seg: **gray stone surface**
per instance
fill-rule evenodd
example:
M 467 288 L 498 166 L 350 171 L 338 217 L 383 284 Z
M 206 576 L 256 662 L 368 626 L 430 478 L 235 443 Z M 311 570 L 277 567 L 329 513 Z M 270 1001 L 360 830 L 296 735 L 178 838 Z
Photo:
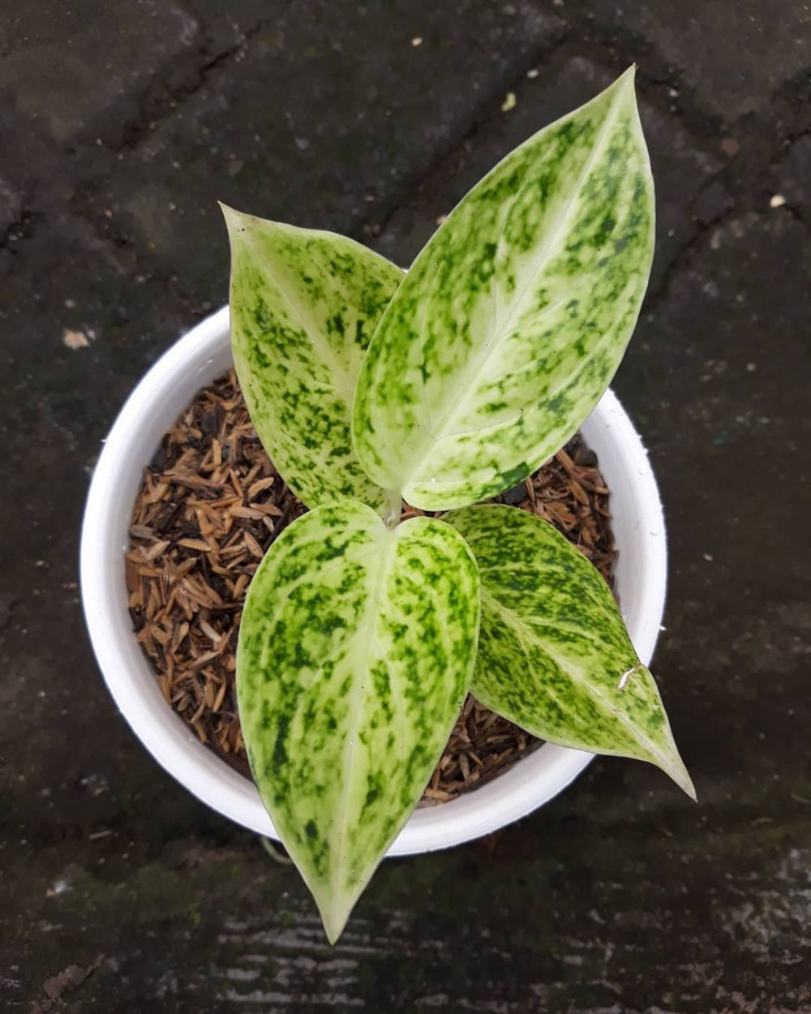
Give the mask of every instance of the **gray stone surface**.
M 493 95 L 503 96 L 520 67 L 531 66 L 534 55 L 555 45 L 562 27 L 557 19 L 522 2 L 499 14 L 491 5 L 463 2 L 433 27 L 407 3 L 359 7 L 351 19 L 341 5 L 323 6 L 317 18 L 308 4 L 291 5 L 283 19 L 269 19 L 255 27 L 248 44 L 240 45 L 225 61 L 210 69 L 202 86 L 184 102 L 177 115 L 166 117 L 125 152 L 110 152 L 89 171 L 75 200 L 105 237 L 126 236 L 171 274 L 183 265 L 181 285 L 223 302 L 228 275 L 221 270 L 226 245 L 217 200 L 264 215 L 354 233 L 365 223 L 378 223 L 432 168 L 438 157 L 454 147 L 492 104 Z
M 18 110 L 61 142 L 106 131 L 117 133 L 120 125 L 137 116 L 141 104 L 156 78 L 171 78 L 181 68 L 198 41 L 199 29 L 196 20 L 179 6 L 157 0 L 141 0 L 128 4 L 112 4 L 99 0 L 84 0 L 76 5 L 47 1 L 22 5 L 4 25 L 0 66 L 0 92 L 8 92 Z
M 615 0 L 599 0 L 587 6 L 601 29 L 611 31 L 620 23 L 628 26 L 636 37 L 653 47 L 691 93 L 697 107 L 717 116 L 722 123 L 732 123 L 748 112 L 767 113 L 774 93 L 797 77 L 805 76 L 811 59 L 811 11 L 805 4 L 765 3 L 760 0 L 737 0 L 733 3 L 709 3 L 704 0 L 685 0 L 668 11 L 656 2 L 640 2 L 626 8 Z
M 4 507 L 0 592 L 0 1004 L 9 1011 L 340 1011 L 794 1012 L 811 1010 L 811 827 L 809 515 L 809 180 L 811 147 L 808 11 L 787 2 L 621 4 L 577 1 L 490 3 L 153 2 L 37 2 L 3 10 L 0 23 L 0 323 L 3 353 L 0 478 Z M 113 415 L 146 367 L 183 331 L 226 296 L 227 249 L 215 202 L 350 232 L 405 264 L 462 192 L 516 142 L 589 95 L 634 60 L 657 182 L 659 239 L 653 285 L 616 387 L 649 444 L 667 508 L 672 560 L 668 610 L 655 668 L 701 803 L 694 807 L 651 768 L 619 760 L 598 760 L 568 792 L 518 825 L 452 852 L 384 864 L 335 949 L 326 946 L 306 892 L 290 868 L 272 863 L 253 837 L 201 807 L 147 757 L 107 698 L 84 636 L 76 582 L 77 534 L 89 474 Z M 65 344 L 65 331 L 82 335 L 75 350 Z

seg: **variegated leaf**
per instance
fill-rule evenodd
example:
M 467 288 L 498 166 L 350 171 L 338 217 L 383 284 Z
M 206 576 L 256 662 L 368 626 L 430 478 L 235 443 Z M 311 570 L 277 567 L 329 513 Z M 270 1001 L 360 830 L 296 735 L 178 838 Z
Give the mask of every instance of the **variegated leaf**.
M 304 503 L 311 507 L 344 496 L 357 498 L 382 511 L 386 501 L 385 493 L 370 481 L 357 460 L 351 443 L 350 414 L 358 368 L 375 326 L 402 277 L 402 271 L 383 258 L 350 239 L 327 232 L 304 229 L 264 220 L 223 207 L 230 239 L 232 262 L 230 294 L 232 344 L 236 369 L 252 422 L 265 448 L 284 479 Z
M 594 566 L 550 524 L 522 510 L 503 505 L 470 507 L 447 515 L 446 520 L 462 534 L 477 558 L 482 590 L 482 615 L 478 657 L 472 691 L 482 703 L 537 736 L 552 742 L 589 751 L 637 758 L 657 765 L 694 799 L 694 787 L 678 753 L 655 681 L 634 650 L 610 590 Z
M 479 618 L 479 584 L 475 561 L 459 533 L 439 520 L 417 517 L 389 530 L 369 507 L 353 501 L 319 507 L 293 523 L 270 548 L 251 583 L 241 623 L 237 659 L 237 683 L 240 720 L 255 781 L 278 832 L 316 900 L 330 941 L 337 939 L 358 896 L 419 799 L 453 727 L 473 675 Z
M 462 200 L 417 258 L 381 320 L 360 371 L 353 415 L 353 436 L 360 461 L 372 479 L 385 488 L 401 490 L 407 502 L 425 509 L 446 510 L 487 498 L 527 476 L 565 443 L 598 401 L 617 368 L 637 318 L 652 261 L 654 216 L 652 179 L 634 95 L 632 69 L 594 100 L 549 126 L 511 153 Z

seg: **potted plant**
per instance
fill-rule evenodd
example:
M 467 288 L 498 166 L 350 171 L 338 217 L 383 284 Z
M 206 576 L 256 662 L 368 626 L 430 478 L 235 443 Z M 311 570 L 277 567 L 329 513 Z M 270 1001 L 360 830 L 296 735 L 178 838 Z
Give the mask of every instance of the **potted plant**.
M 234 363 L 255 429 L 281 475 L 309 509 L 272 543 L 251 582 L 240 628 L 236 670 L 240 718 L 256 787 L 280 837 L 315 897 L 330 941 L 336 940 L 356 899 L 412 814 L 467 693 L 547 742 L 538 754 L 560 747 L 634 757 L 656 763 L 692 796 L 692 783 L 678 755 L 655 682 L 635 650 L 611 591 L 590 563 L 549 525 L 511 506 L 481 504 L 533 472 L 601 409 L 620 431 L 628 422 L 612 398 L 600 403 L 637 320 L 653 254 L 653 188 L 634 96 L 632 69 L 594 100 L 535 135 L 509 155 L 460 202 L 406 274 L 348 238 L 265 221 L 224 208 L 232 246 L 231 329 Z M 167 378 L 182 376 L 179 405 L 228 362 L 222 314 L 201 326 L 192 356 L 183 341 L 167 354 L 153 383 L 138 388 L 112 432 L 91 489 L 82 548 L 83 596 L 97 654 L 116 698 L 138 733 L 169 770 L 218 808 L 266 833 L 271 825 L 256 816 L 256 789 L 244 780 L 237 790 L 214 755 L 194 754 L 193 772 L 173 716 L 142 684 L 143 661 L 120 604 L 124 584 L 109 555 L 122 531 L 120 513 L 156 443 L 154 431 L 134 432 L 167 390 Z M 565 748 L 556 781 L 533 800 L 524 776 L 514 778 L 513 819 L 563 786 L 589 758 Z M 658 580 L 645 619 L 645 662 L 652 651 L 663 595 L 663 547 L 651 553 Z M 658 500 L 640 447 L 635 444 L 647 514 L 664 542 Z M 440 846 L 483 832 L 482 821 L 445 835 Z M 644 550 L 631 565 L 646 575 Z

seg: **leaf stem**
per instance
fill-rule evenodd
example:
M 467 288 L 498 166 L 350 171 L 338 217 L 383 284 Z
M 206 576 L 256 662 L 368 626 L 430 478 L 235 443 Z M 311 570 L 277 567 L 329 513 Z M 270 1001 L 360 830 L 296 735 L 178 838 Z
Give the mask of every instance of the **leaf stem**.
M 290 857 L 278 848 L 276 846 L 273 841 L 263 836 L 260 836 L 260 844 L 269 857 L 281 865 L 292 865 L 293 861 Z
M 384 523 L 389 529 L 394 529 L 399 522 L 402 509 L 402 497 L 399 490 L 386 490 L 386 495 L 385 508 L 383 517 Z

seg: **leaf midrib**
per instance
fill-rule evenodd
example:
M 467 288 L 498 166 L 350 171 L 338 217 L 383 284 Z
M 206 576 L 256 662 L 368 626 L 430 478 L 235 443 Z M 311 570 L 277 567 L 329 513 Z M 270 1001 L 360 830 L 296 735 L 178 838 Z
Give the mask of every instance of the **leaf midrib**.
M 339 804 L 338 825 L 335 832 L 336 850 L 333 856 L 333 870 L 339 874 L 339 889 L 344 892 L 346 885 L 346 872 L 344 868 L 348 826 L 348 804 L 353 782 L 352 774 L 359 741 L 359 732 L 365 713 L 364 701 L 368 694 L 370 671 L 369 661 L 377 644 L 376 628 L 379 615 L 379 606 L 396 554 L 398 539 L 397 532 L 383 528 L 377 533 L 376 546 L 370 547 L 372 562 L 378 561 L 379 565 L 368 599 L 363 621 L 356 628 L 357 647 L 349 659 L 350 671 L 356 675 L 348 705 L 351 717 L 344 752 L 343 769 L 345 773 L 344 784 Z M 363 637 L 362 633 L 366 627 L 370 628 L 368 637 Z M 379 552 L 374 552 L 379 545 Z
M 514 629 L 524 648 L 524 642 L 534 643 L 541 651 L 547 654 L 558 667 L 569 676 L 572 681 L 581 688 L 585 687 L 592 691 L 598 700 L 603 711 L 616 720 L 632 733 L 633 737 L 646 747 L 651 755 L 659 760 L 667 770 L 670 766 L 668 757 L 632 722 L 621 711 L 617 711 L 599 684 L 590 682 L 581 676 L 567 659 L 550 648 L 547 642 L 542 640 L 536 631 L 527 624 L 519 614 L 503 606 L 492 594 L 481 587 L 482 603 L 500 615 L 506 624 Z M 530 660 L 527 653 L 528 665 Z
M 299 300 L 291 284 L 288 270 L 278 257 L 263 249 L 253 232 L 249 230 L 246 234 L 248 242 L 252 247 L 258 262 L 264 265 L 282 296 L 288 312 L 299 325 L 317 352 L 319 357 L 327 368 L 326 382 L 349 409 L 353 400 L 356 376 L 341 361 L 324 336 L 321 328 L 314 319 L 309 308 Z
M 472 391 L 477 389 L 479 379 L 493 355 L 500 347 L 514 325 L 526 308 L 527 297 L 541 272 L 551 258 L 550 254 L 575 205 L 584 184 L 595 164 L 614 125 L 625 89 L 620 86 L 615 93 L 613 100 L 601 125 L 597 139 L 579 175 L 568 202 L 559 214 L 539 252 L 520 292 L 513 301 L 512 307 L 504 324 L 499 324 L 496 333 L 484 344 L 480 355 L 470 358 L 469 367 L 458 381 L 458 392 L 442 416 L 438 426 L 431 425 L 431 442 L 427 448 L 435 446 L 447 437 L 447 432 L 469 398 Z M 407 475 L 400 483 L 400 489 L 405 490 L 419 471 L 428 455 L 426 447 L 422 447 Z

